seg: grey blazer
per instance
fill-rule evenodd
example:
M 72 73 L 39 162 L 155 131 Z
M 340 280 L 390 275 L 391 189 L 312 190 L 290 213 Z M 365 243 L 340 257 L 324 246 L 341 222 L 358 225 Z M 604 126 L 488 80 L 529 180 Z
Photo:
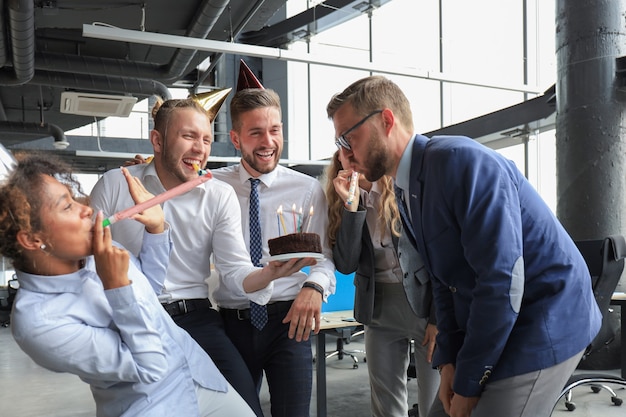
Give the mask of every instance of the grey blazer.
M 375 284 L 374 275 L 374 250 L 366 220 L 366 209 L 360 205 L 358 211 L 353 213 L 343 208 L 341 224 L 337 233 L 333 254 L 336 269 L 343 274 L 349 274 L 356 271 L 354 279 L 355 291 L 354 314 L 356 319 L 367 326 L 372 320 L 374 305 Z M 403 233 L 400 238 L 393 238 L 403 273 L 403 282 L 408 301 L 414 313 L 420 318 L 428 318 L 430 323 L 435 323 L 435 318 L 432 300 L 432 288 L 429 274 L 426 270 L 422 258 Z

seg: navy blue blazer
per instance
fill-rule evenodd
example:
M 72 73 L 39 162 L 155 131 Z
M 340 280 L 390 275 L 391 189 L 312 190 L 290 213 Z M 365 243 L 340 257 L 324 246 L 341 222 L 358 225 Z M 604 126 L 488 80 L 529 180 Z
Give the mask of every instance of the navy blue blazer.
M 431 275 L 439 332 L 433 365 L 452 363 L 456 365 L 454 391 L 465 396 L 478 396 L 486 382 L 550 367 L 571 357 L 586 348 L 600 328 L 601 316 L 592 292 L 590 276 L 585 262 L 572 240 L 546 204 L 513 163 L 494 151 L 467 137 L 440 136 L 430 139 L 416 135 L 412 147 L 409 196 L 412 220 L 418 248 Z

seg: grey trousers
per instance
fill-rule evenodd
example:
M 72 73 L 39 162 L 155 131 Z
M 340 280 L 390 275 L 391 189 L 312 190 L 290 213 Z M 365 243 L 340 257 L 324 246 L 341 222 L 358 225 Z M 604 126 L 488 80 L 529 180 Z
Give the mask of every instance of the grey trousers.
M 578 365 L 584 351 L 577 354 L 565 361 L 549 368 L 491 382 L 487 384 L 476 407 L 470 417 L 492 417 L 496 416 L 519 417 L 549 417 L 553 410 L 554 405 L 565 384 Z M 441 402 L 436 401 L 427 417 L 447 417 Z
M 416 317 L 408 303 L 402 284 L 382 284 L 377 282 L 372 323 L 365 327 L 365 342 L 371 393 L 371 409 L 373 417 L 406 417 L 408 409 L 407 377 L 406 373 L 409 362 L 410 339 L 415 339 L 415 359 L 417 375 L 417 387 L 419 411 L 421 416 L 426 416 L 431 405 L 438 393 L 439 375 L 426 360 L 427 349 L 421 345 L 428 320 Z

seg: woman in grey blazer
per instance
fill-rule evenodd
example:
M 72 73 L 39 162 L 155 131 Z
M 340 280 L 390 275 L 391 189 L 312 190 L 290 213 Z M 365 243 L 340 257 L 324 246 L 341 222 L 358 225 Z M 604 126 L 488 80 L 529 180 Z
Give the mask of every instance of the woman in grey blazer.
M 395 200 L 393 181 L 390 177 L 384 177 L 374 183 L 369 182 L 361 175 L 359 179 L 359 191 L 351 205 L 347 202 L 352 171 L 345 163 L 342 167 L 342 152 L 338 150 L 326 172 L 327 181 L 326 190 L 329 207 L 329 229 L 327 234 L 332 248 L 336 269 L 345 275 L 356 271 L 354 281 L 356 290 L 355 294 L 354 313 L 356 319 L 365 325 L 365 342 L 371 391 L 371 408 L 373 417 L 406 417 L 408 408 L 406 371 L 409 363 L 410 341 L 415 340 L 415 359 L 417 372 L 419 415 L 427 416 L 430 407 L 437 395 L 439 384 L 439 375 L 430 364 L 435 344 L 436 328 L 432 311 L 432 294 L 429 277 L 419 254 L 402 232 L 402 225 Z

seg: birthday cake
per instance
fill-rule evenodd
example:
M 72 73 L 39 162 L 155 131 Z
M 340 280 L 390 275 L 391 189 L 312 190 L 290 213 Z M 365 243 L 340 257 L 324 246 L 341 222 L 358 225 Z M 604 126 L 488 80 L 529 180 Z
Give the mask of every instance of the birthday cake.
M 290 253 L 307 252 L 320 253 L 322 252 L 321 241 L 319 234 L 313 233 L 293 233 L 268 240 L 269 251 L 271 256 L 286 254 Z

